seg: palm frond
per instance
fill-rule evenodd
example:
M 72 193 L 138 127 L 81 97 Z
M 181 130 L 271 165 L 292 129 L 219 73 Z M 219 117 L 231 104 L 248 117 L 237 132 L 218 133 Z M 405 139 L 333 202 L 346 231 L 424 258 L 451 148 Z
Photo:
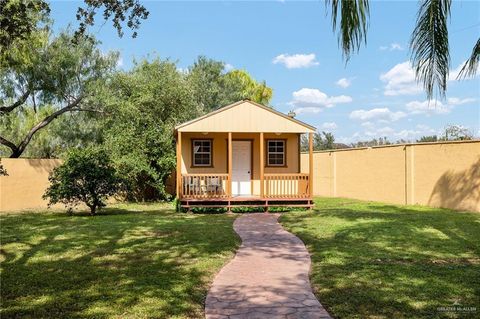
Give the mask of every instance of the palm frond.
M 410 41 L 411 57 L 413 68 L 414 66 L 417 81 L 422 83 L 427 95 L 428 99 L 432 99 L 434 92 L 437 91 L 440 96 L 444 99 L 446 90 L 450 64 L 449 44 L 448 35 L 448 19 L 450 15 L 451 0 L 421 0 L 415 27 Z
M 335 32 L 337 29 L 337 20 L 340 16 L 340 22 L 338 40 L 342 50 L 344 59 L 348 61 L 353 52 L 358 52 L 363 40 L 366 44 L 366 35 L 368 26 L 369 12 L 369 0 L 326 0 L 327 11 L 330 6 L 332 18 L 332 27 Z
M 479 66 L 480 58 L 480 38 L 479 38 L 476 43 L 472 51 L 471 55 L 462 68 L 457 77 L 457 79 L 467 78 L 468 77 L 472 77 L 476 75 Z

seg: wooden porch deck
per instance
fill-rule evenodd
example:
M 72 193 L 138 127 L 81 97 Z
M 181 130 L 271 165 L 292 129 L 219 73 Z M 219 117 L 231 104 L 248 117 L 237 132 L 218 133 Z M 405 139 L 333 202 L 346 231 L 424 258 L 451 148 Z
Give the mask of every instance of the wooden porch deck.
M 180 200 L 180 206 L 190 211 L 193 208 L 225 208 L 230 212 L 232 208 L 239 207 L 261 208 L 267 212 L 269 207 L 291 207 L 306 208 L 310 209 L 314 206 L 312 198 L 300 198 L 296 197 L 286 198 L 269 198 L 257 196 L 232 196 L 234 197 L 212 198 L 184 198 Z
M 257 185 L 260 195 L 231 195 L 231 186 L 229 174 L 182 174 L 180 181 L 180 207 L 185 208 L 189 210 L 194 207 L 209 208 L 226 208 L 230 211 L 233 207 L 256 207 L 268 210 L 268 207 L 298 207 L 311 208 L 313 205 L 310 189 L 309 174 L 296 173 L 298 174 L 265 174 L 263 182 Z M 253 181 L 251 181 L 251 189 L 254 190 Z

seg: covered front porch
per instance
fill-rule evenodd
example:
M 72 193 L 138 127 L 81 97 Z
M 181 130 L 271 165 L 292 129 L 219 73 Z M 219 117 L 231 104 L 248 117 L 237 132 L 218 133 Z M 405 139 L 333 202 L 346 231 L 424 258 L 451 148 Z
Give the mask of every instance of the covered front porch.
M 232 114 L 231 106 L 219 117 L 222 109 L 211 115 L 181 125 L 176 128 L 177 150 L 176 191 L 182 207 L 186 208 L 199 207 L 222 207 L 231 208 L 237 206 L 271 207 L 276 206 L 293 206 L 312 207 L 313 145 L 313 129 L 305 124 L 266 107 L 244 101 L 240 104 L 233 105 L 237 110 L 244 109 L 240 114 Z M 300 158 L 301 134 L 309 134 L 309 169 L 301 168 Z M 262 120 L 259 124 L 252 123 L 251 118 Z M 242 119 L 246 113 L 250 113 L 250 119 Z
M 283 206 L 296 207 L 312 207 L 312 173 L 313 165 L 309 165 L 308 173 L 302 173 L 301 164 L 299 159 L 301 134 L 275 133 L 193 132 L 183 133 L 178 131 L 177 138 L 178 143 L 177 194 L 183 208 L 199 207 L 223 207 L 230 208 L 238 206 L 261 207 Z M 309 151 L 312 155 L 312 134 L 309 133 Z

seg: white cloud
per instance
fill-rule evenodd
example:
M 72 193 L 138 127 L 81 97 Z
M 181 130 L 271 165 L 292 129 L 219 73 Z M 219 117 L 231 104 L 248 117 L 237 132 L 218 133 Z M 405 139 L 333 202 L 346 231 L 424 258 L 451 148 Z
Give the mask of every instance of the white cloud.
M 407 61 L 396 65 L 391 69 L 385 73 L 380 75 L 380 80 L 386 83 L 384 90 L 384 95 L 389 96 L 408 95 L 419 94 L 422 90 L 421 86 L 416 83 L 414 70 L 413 70 L 409 61 Z
M 396 131 L 390 127 L 383 127 L 381 128 L 366 131 L 365 130 L 364 135 L 371 137 L 381 137 L 393 134 Z
M 405 49 L 403 46 L 398 43 L 391 43 L 390 45 L 386 46 L 380 46 L 380 48 L 379 49 L 383 51 L 387 50 L 392 51 L 398 50 L 401 51 Z
M 361 127 L 362 126 L 368 129 L 373 129 L 375 125 L 374 124 L 373 122 L 369 121 L 361 123 Z
M 451 112 L 451 107 L 445 105 L 441 102 L 436 100 L 432 100 L 430 101 L 427 100 L 423 101 L 412 101 L 406 104 L 406 107 L 409 112 L 413 114 L 445 114 Z
M 318 65 L 320 63 L 316 61 L 316 57 L 313 53 L 311 54 L 295 54 L 291 55 L 287 54 L 283 54 L 279 55 L 273 59 L 272 64 L 284 64 L 288 69 L 301 68 L 306 68 Z
M 471 103 L 477 100 L 473 98 L 465 98 L 461 99 L 461 98 L 452 97 L 447 99 L 446 103 L 442 103 L 441 101 L 435 100 L 427 101 L 429 100 L 421 101 L 412 101 L 406 104 L 406 108 L 410 113 L 415 114 L 426 114 L 430 115 L 435 114 L 446 114 L 450 113 L 452 109 L 456 106 Z
M 298 114 L 307 112 L 312 113 L 316 113 L 320 112 L 323 108 L 336 106 L 335 104 L 347 103 L 352 102 L 352 97 L 344 95 L 336 96 L 329 96 L 317 89 L 305 88 L 300 89 L 300 90 L 293 92 L 293 100 L 289 103 L 297 109 L 293 110 Z
M 393 135 L 397 138 L 409 140 L 414 139 L 420 138 L 421 136 L 438 134 L 438 131 L 424 124 L 419 124 L 413 129 L 404 129 L 394 133 Z
M 404 50 L 404 47 L 397 43 L 391 43 L 390 48 L 391 51 L 396 50 Z
M 351 80 L 346 78 L 343 78 L 339 79 L 336 83 L 336 85 L 342 87 L 342 88 L 346 88 L 350 86 L 351 84 Z
M 361 110 L 356 110 L 350 113 L 350 118 L 356 120 L 363 120 L 361 121 L 374 120 L 396 121 L 406 116 L 406 113 L 400 111 L 396 112 L 391 111 L 387 108 L 376 108 L 368 110 L 359 109 Z
M 380 76 L 380 80 L 386 83 L 384 89 L 384 95 L 389 96 L 410 95 L 414 95 L 422 92 L 423 90 L 420 84 L 417 83 L 415 77 L 415 73 L 409 61 L 404 62 L 396 65 L 388 71 Z M 463 66 L 464 62 L 463 62 L 454 69 L 450 70 L 449 75 L 449 81 L 455 81 Z M 480 65 L 478 69 L 476 77 L 480 74 Z
M 372 138 L 376 138 L 385 137 L 392 142 L 394 142 L 400 139 L 409 140 L 415 140 L 421 137 L 421 136 L 439 134 L 439 130 L 436 130 L 428 126 L 423 124 L 419 124 L 412 128 L 398 130 L 398 131 L 389 126 L 383 126 L 376 128 L 373 123 L 369 122 L 364 123 L 371 123 L 372 126 L 368 128 L 364 131 L 360 131 L 356 132 L 350 137 L 343 137 L 336 140 L 340 141 L 340 140 L 344 143 L 349 143 L 362 140 L 371 140 Z
M 321 127 L 322 129 L 330 131 L 337 129 L 338 126 L 337 125 L 335 122 L 324 122 Z
M 459 105 L 471 103 L 476 101 L 476 99 L 474 98 L 468 98 L 460 99 L 462 98 L 451 97 L 453 98 L 448 98 L 447 101 L 449 105 L 455 105 L 453 106 Z
M 227 72 L 233 70 L 234 68 L 235 67 L 231 64 L 227 63 L 224 65 L 225 72 L 226 70 Z
M 299 107 L 294 110 L 295 114 L 310 113 L 315 113 L 313 114 L 319 113 L 322 109 L 323 108 L 315 107 Z

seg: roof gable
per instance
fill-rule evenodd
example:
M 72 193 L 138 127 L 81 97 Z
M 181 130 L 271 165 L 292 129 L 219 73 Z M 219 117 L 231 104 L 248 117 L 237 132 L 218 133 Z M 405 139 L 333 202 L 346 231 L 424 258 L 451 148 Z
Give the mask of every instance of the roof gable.
M 251 101 L 243 100 L 224 107 L 188 122 L 178 125 L 175 129 L 181 132 L 250 132 L 295 133 L 301 133 L 314 132 L 316 129 L 312 126 L 290 117 L 273 109 Z

